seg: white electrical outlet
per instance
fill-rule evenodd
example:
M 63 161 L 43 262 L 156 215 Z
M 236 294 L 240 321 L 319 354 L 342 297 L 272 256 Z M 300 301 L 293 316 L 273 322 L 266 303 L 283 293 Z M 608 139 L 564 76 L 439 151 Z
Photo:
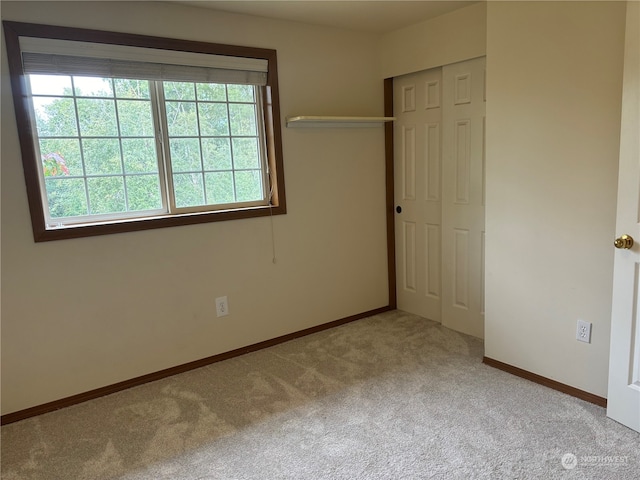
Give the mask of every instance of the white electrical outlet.
M 216 307 L 216 311 L 217 317 L 225 316 L 229 314 L 229 312 L 227 296 L 222 296 L 224 297 L 219 297 L 215 299 Z
M 577 324 L 576 339 L 581 342 L 590 343 L 591 337 L 591 330 L 592 324 L 583 320 L 578 320 Z

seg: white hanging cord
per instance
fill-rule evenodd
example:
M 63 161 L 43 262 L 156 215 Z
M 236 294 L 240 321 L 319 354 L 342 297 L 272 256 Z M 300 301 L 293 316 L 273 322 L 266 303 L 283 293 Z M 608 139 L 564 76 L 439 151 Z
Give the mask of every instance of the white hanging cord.
M 272 240 L 272 263 L 275 264 L 277 263 L 276 251 L 276 247 L 274 227 L 273 212 L 272 206 L 273 190 L 273 182 L 270 182 L 269 203 L 268 203 L 270 214 L 271 242 Z M 270 178 L 272 172 L 268 171 L 268 177 Z
M 272 253 L 273 257 L 272 259 L 272 263 L 275 264 L 277 263 L 276 252 L 275 240 L 274 227 L 272 208 L 271 204 L 269 205 L 270 213 L 271 232 L 272 240 Z

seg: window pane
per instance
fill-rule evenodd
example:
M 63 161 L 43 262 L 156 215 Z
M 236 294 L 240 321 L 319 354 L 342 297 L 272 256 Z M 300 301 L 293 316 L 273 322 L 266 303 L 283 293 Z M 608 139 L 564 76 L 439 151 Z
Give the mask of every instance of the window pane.
M 195 100 L 195 84 L 186 82 L 163 82 L 164 86 L 164 91 L 165 99 L 170 100 Z
M 207 196 L 207 204 L 233 203 L 235 201 L 234 197 L 233 172 L 216 172 L 214 173 L 206 173 L 205 177 Z
M 162 208 L 162 203 L 159 179 L 157 175 L 138 175 L 134 176 L 127 176 L 126 179 L 128 203 L 129 203 L 129 210 L 134 211 L 160 209 Z
M 127 100 L 117 100 L 118 113 L 118 117 L 120 124 L 120 129 L 121 135 L 125 137 L 134 136 L 154 136 L 154 131 L 153 120 L 151 108 L 151 103 L 147 101 Z
M 207 170 L 228 170 L 232 169 L 231 152 L 229 138 L 202 138 L 203 157 L 204 169 Z
M 64 136 L 77 136 L 77 126 L 74 102 L 73 98 L 34 97 L 33 102 L 36 115 L 36 123 L 39 137 Z
M 80 130 L 82 136 L 118 136 L 118 131 L 115 110 L 115 102 L 112 100 L 88 99 L 77 99 L 77 105 L 79 118 Z
M 158 164 L 155 141 L 152 139 L 122 139 L 122 148 L 125 172 L 128 173 L 147 173 L 158 172 Z
M 181 174 L 173 175 L 176 206 L 179 207 L 198 206 L 204 204 L 204 192 L 201 173 L 191 173 L 189 174 Z
M 232 140 L 233 144 L 234 169 L 245 169 L 258 168 L 260 167 L 257 138 L 235 138 Z
M 187 139 L 171 139 L 170 142 L 171 160 L 172 168 L 174 173 L 181 172 L 186 172 L 201 171 L 200 148 L 199 140 L 196 138 L 191 138 Z
M 57 96 L 72 95 L 72 91 L 71 76 L 54 75 L 33 75 L 27 75 L 30 81 L 31 91 L 33 95 L 53 95 Z
M 73 176 L 80 176 L 84 174 L 80 152 L 79 140 L 75 139 L 44 139 L 39 142 L 41 158 L 43 161 L 47 158 L 54 158 L 59 164 L 61 159 L 66 166 L 68 171 L 68 175 Z M 45 170 L 45 176 L 48 176 Z M 60 156 L 57 158 L 53 155 Z
M 238 202 L 263 200 L 261 175 L 259 170 L 254 170 L 252 171 L 238 171 L 234 173 L 236 190 L 236 198 Z
M 60 218 L 84 215 L 88 214 L 84 181 L 83 179 L 71 179 L 56 177 L 50 177 L 45 180 L 45 185 L 50 215 L 53 218 Z
M 198 136 L 198 127 L 195 103 L 189 102 L 166 102 L 167 120 L 169 135 L 172 136 Z
M 208 136 L 222 136 L 229 135 L 229 128 L 227 110 L 227 104 L 213 103 L 215 104 L 206 104 L 200 103 L 198 106 L 199 109 L 201 134 Z
M 86 139 L 82 141 L 82 147 L 86 172 L 86 175 L 115 174 L 122 172 L 121 158 L 120 153 L 120 145 L 118 139 Z
M 203 84 L 199 83 L 197 86 L 197 96 L 198 100 L 203 101 L 219 101 L 226 102 L 225 84 Z
M 165 49 L 186 63 L 180 77 L 155 75 L 142 56 L 130 60 L 131 78 L 111 78 L 112 72 L 97 67 L 117 60 L 85 46 L 94 42 L 104 42 L 105 50 L 116 50 L 129 42 L 125 34 L 77 29 L 15 23 L 15 38 L 35 37 L 33 44 L 47 46 L 41 53 L 21 51 L 26 42 L 11 42 L 7 47 L 16 89 L 12 97 L 18 121 L 32 126 L 26 136 L 34 143 L 31 147 L 24 145 L 23 164 L 35 242 L 106 234 L 115 232 L 261 216 L 269 212 L 262 208 L 244 208 L 238 201 L 256 198 L 273 188 L 275 200 L 273 214 L 286 214 L 281 168 L 283 164 L 278 86 L 273 65 L 274 50 L 195 43 L 184 40 L 141 36 L 136 51 L 148 57 Z M 240 67 L 254 63 L 271 67 L 269 76 L 263 75 L 261 86 L 234 85 L 219 79 L 207 80 L 203 69 L 187 62 L 206 51 L 212 55 L 229 55 Z M 78 49 L 83 50 L 83 67 L 65 56 Z M 68 39 L 57 43 L 51 37 L 54 31 Z M 274 175 L 267 179 L 265 152 Z M 268 111 L 263 111 L 263 95 L 269 95 Z M 263 200 L 247 201 L 250 206 L 266 205 Z M 48 73 L 44 75 L 26 73 L 30 71 Z
M 229 100 L 231 102 L 254 102 L 254 87 L 251 85 L 227 85 Z
M 116 97 L 123 98 L 146 99 L 150 98 L 149 89 L 149 82 L 145 80 L 121 79 L 114 79 Z
M 255 105 L 243 104 L 229 104 L 229 110 L 231 130 L 232 135 L 246 136 L 253 136 L 257 135 L 256 122 Z
M 75 95 L 80 96 L 112 97 L 113 97 L 113 88 L 110 79 L 106 78 L 90 77 L 82 77 L 74 76 L 73 79 Z
M 113 177 L 105 177 L 91 178 L 87 179 L 90 205 L 92 214 L 101 214 L 122 212 L 126 211 L 123 177 L 119 176 Z

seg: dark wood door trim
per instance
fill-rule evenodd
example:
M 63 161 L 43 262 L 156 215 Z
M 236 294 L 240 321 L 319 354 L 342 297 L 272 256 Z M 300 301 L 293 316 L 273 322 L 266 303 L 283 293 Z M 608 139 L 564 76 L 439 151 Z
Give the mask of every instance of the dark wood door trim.
M 388 269 L 389 307 L 393 309 L 397 308 L 396 283 L 395 237 L 394 190 L 394 122 L 386 122 L 384 127 L 385 129 L 385 168 L 386 202 L 387 257 Z M 393 116 L 393 78 L 388 78 L 384 80 L 384 115 L 389 117 Z

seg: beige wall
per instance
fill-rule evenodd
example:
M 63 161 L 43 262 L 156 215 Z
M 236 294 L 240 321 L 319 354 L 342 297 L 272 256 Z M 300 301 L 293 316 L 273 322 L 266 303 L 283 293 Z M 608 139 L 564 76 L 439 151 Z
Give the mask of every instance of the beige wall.
M 33 243 L 7 70 L 6 52 L 2 51 L 2 199 L 2 413 L 5 414 L 387 305 L 383 129 L 283 129 L 284 159 L 289 214 L 274 218 L 278 264 L 272 264 L 270 219 L 261 218 L 37 244 Z M 278 49 L 282 117 L 307 114 L 383 115 L 383 86 L 376 70 L 377 54 L 375 38 L 367 34 L 212 12 L 204 9 L 150 2 L 42 2 L 2 2 L 2 19 L 111 30 Z M 214 297 L 228 295 L 231 315 L 216 320 Z
M 602 396 L 606 396 L 610 325 L 613 254 L 611 244 L 614 233 L 625 2 L 488 2 L 471 6 L 382 36 L 380 43 L 380 77 L 393 77 L 487 54 L 487 97 L 486 314 L 485 343 L 487 356 Z M 593 341 L 589 346 L 574 340 L 577 318 L 593 322 Z
M 429 20 L 383 35 L 380 41 L 380 73 L 382 78 L 389 78 L 420 71 L 485 55 L 486 51 L 486 2 L 481 2 Z
M 3 19 L 104 29 L 278 49 L 282 116 L 301 114 L 382 115 L 382 79 L 488 54 L 486 355 L 598 395 L 606 396 L 612 265 L 624 21 L 624 4 L 493 2 L 477 5 L 381 37 L 158 3 L 2 2 Z M 6 68 L 6 54 L 2 51 L 2 198 L 2 414 L 8 413 L 378 307 L 387 305 L 382 129 L 283 129 L 289 214 L 274 218 L 278 264 L 272 264 L 269 219 L 255 219 L 37 244 L 33 244 Z M 593 344 L 577 343 L 574 338 L 577 317 L 593 322 Z M 229 295 L 231 316 L 216 320 L 214 297 Z
M 625 4 L 616 2 L 489 2 L 487 18 L 487 105 L 486 302 L 485 355 L 600 396 L 606 396 L 612 287 L 613 248 L 620 123 Z M 576 321 L 580 318 L 593 323 L 591 345 L 575 341 Z

